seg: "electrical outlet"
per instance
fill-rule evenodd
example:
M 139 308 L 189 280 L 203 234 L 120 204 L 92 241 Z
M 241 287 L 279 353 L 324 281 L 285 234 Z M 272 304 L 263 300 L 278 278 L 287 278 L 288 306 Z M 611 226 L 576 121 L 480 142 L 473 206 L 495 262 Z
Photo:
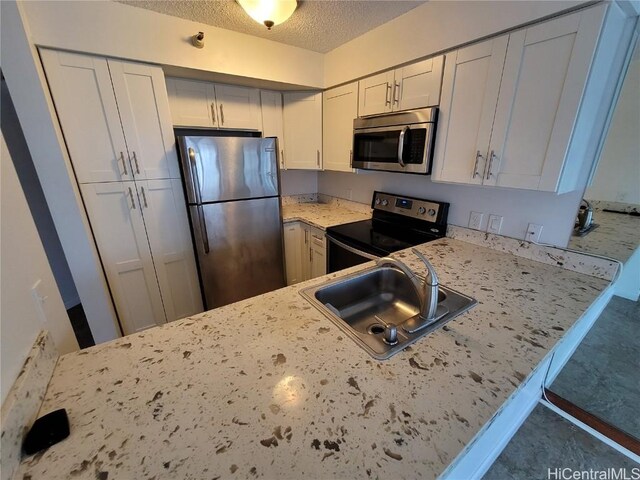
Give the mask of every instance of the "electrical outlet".
M 495 215 L 491 214 L 489 217 L 488 223 L 487 230 L 488 233 L 497 234 L 499 234 L 501 230 L 503 218 L 503 216 Z
M 469 225 L 468 223 L 469 228 L 477 230 L 480 230 L 484 214 L 479 212 L 471 212 L 470 216 Z
M 541 225 L 529 223 L 528 226 L 525 238 L 526 241 L 533 242 L 539 242 L 541 232 L 543 228 L 543 226 Z

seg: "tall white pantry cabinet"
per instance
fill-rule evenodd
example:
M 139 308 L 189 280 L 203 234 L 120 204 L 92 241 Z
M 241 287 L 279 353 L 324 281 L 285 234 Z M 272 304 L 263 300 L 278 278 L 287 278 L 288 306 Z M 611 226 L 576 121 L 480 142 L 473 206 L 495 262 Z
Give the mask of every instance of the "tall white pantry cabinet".
M 163 71 L 158 67 L 88 55 L 41 49 L 40 53 L 72 163 L 121 325 L 126 335 L 203 311 L 179 170 Z

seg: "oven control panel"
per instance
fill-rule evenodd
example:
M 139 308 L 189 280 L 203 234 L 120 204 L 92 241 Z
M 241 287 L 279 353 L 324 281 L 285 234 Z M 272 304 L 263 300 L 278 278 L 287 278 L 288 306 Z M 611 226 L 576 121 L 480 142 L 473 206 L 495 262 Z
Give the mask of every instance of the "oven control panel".
M 434 223 L 446 222 L 446 216 L 448 208 L 447 203 L 418 199 L 411 197 L 398 196 L 398 195 L 380 192 L 374 192 L 372 204 L 373 209 L 401 215 Z

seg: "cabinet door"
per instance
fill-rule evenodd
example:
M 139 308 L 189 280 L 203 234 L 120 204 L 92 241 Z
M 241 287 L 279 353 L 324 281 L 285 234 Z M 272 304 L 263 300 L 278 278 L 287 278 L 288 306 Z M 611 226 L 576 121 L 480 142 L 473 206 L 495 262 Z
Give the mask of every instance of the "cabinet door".
M 205 82 L 193 81 L 175 78 L 167 78 L 166 82 L 171 113 L 173 125 L 177 126 L 194 127 L 218 127 L 216 114 L 217 108 L 215 102 L 215 93 L 211 84 Z
M 131 334 L 166 322 L 165 314 L 142 217 L 141 205 L 137 196 L 134 182 L 110 182 L 110 183 L 81 184 L 81 191 L 121 325 L 126 335 Z
M 428 107 L 439 105 L 443 71 L 444 57 L 443 55 L 426 60 L 395 70 L 395 88 L 399 89 L 399 92 L 394 92 L 394 111 Z
M 493 151 L 493 162 L 487 170 L 484 183 L 517 188 L 556 191 L 586 82 L 601 23 L 598 9 L 591 9 L 562 17 L 511 34 L 505 64 L 490 151 Z
M 260 108 L 259 90 L 250 88 L 215 84 L 215 90 L 216 102 L 218 109 L 218 124 L 220 128 L 242 129 L 253 130 L 262 130 L 262 122 Z
M 134 172 L 136 178 L 143 179 L 180 178 L 179 170 L 167 94 L 167 90 L 162 69 L 158 67 L 131 62 L 108 60 L 109 66 L 123 129 Z
M 126 180 L 133 178 L 110 76 L 106 59 L 93 56 L 43 49 L 40 52 L 57 112 L 78 181 L 84 183 Z
M 356 82 L 328 90 L 323 93 L 323 164 L 324 170 L 330 170 L 352 172 L 351 166 L 353 137 L 353 120 L 357 118 L 358 84 Z
M 282 94 L 279 92 L 267 91 L 263 90 L 260 92 L 261 98 L 263 134 L 264 137 L 277 137 L 278 141 L 278 145 L 280 152 L 280 167 L 284 169 L 285 148 L 284 137 L 283 114 Z
M 167 319 L 171 321 L 186 317 L 203 311 L 202 302 L 196 267 L 185 202 L 181 181 L 177 179 L 137 181 L 136 183 L 149 242 Z
M 289 169 L 297 169 L 320 170 L 322 166 L 322 93 L 306 92 L 284 92 L 283 96 L 284 106 L 284 128 L 286 149 L 285 156 L 285 167 Z
M 482 184 L 492 128 L 508 41 L 508 36 L 503 36 L 464 48 L 446 55 L 438 128 L 436 141 L 432 179 L 436 181 L 477 184 Z
M 285 257 L 287 284 L 292 285 L 303 281 L 302 263 L 301 265 L 302 248 L 304 240 L 299 222 L 294 223 L 288 223 L 284 224 L 284 237 Z
M 325 238 L 323 233 L 313 228 L 310 232 L 310 245 L 311 255 L 310 278 L 317 278 L 326 274 L 326 253 Z
M 394 78 L 394 71 L 389 71 L 363 79 L 359 81 L 359 109 L 358 107 L 359 116 L 364 116 L 383 113 L 392 111 L 392 93 Z

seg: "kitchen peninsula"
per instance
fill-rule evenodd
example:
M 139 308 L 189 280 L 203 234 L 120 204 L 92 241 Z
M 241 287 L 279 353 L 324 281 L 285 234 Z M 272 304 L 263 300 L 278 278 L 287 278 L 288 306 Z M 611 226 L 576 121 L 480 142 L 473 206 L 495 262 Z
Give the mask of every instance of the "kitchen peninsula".
M 289 287 L 61 357 L 49 385 L 40 414 L 66 407 L 71 423 L 71 437 L 41 454 L 24 460 L 15 478 L 291 478 L 433 478 L 442 473 L 608 286 L 609 281 L 452 238 L 444 238 L 418 247 L 432 262 L 443 284 L 478 299 L 478 306 L 385 362 L 373 360 L 298 293 L 300 289 L 370 266 L 365 265 Z M 421 273 L 420 261 L 406 250 L 395 254 Z

